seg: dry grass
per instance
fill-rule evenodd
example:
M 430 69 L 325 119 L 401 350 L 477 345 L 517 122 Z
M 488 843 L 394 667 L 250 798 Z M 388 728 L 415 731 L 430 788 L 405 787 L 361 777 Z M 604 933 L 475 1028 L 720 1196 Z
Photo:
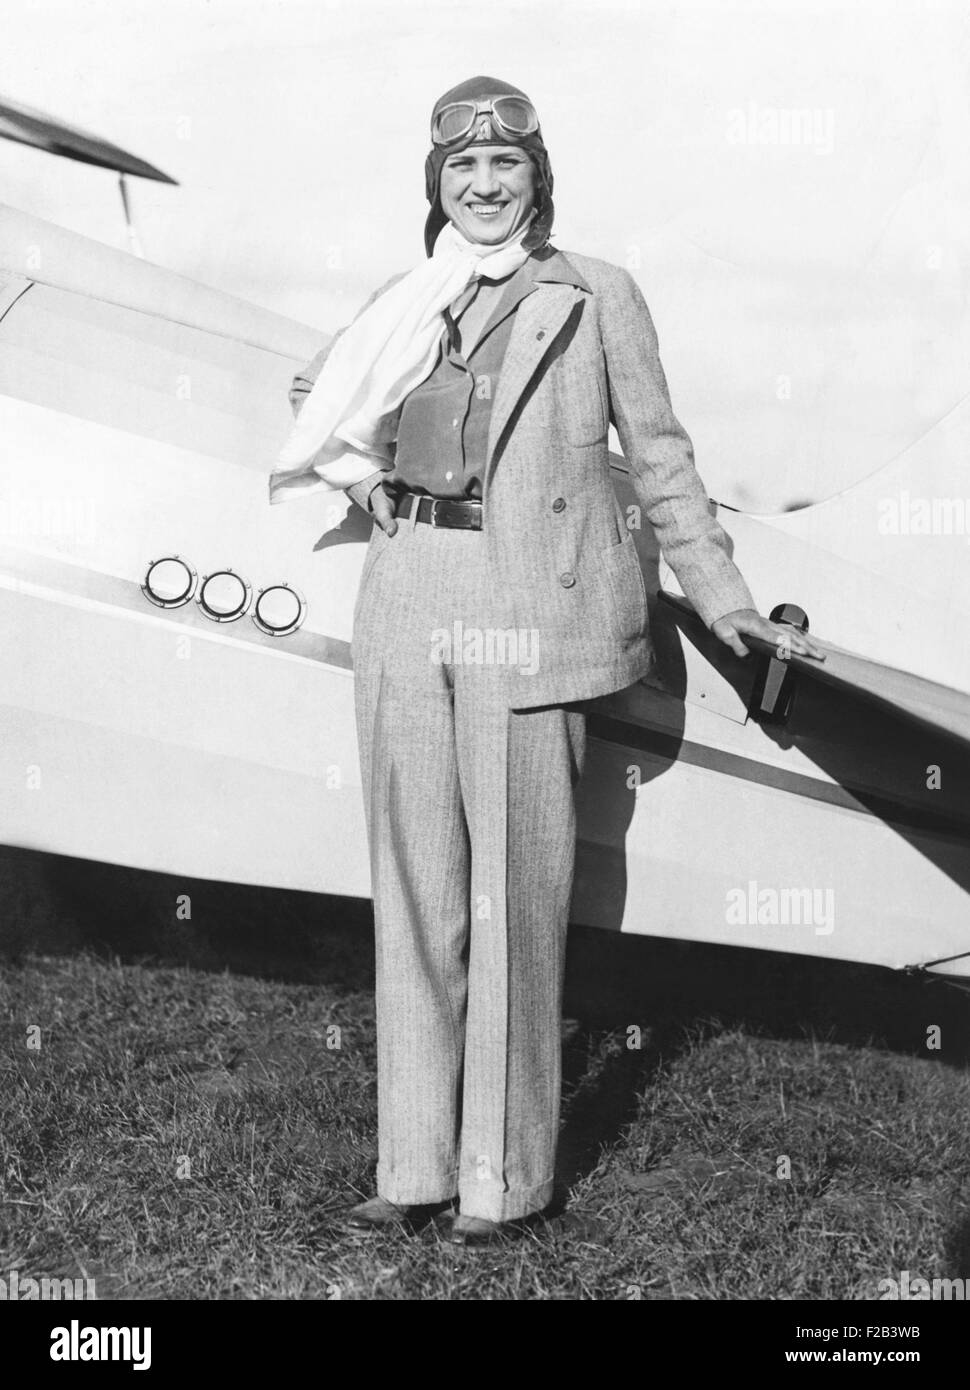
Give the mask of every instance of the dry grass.
M 970 1277 L 970 1004 L 957 992 L 864 969 L 573 930 L 569 954 L 561 1174 L 565 1211 L 540 1234 L 483 1258 L 450 1249 L 434 1231 L 360 1244 L 335 1229 L 344 1208 L 372 1190 L 376 1147 L 371 929 L 366 908 L 284 894 L 194 884 L 192 923 L 174 924 L 171 908 L 184 883 L 63 862 L 59 873 L 28 855 L 0 871 L 0 1149 L 0 1275 L 96 1278 L 99 1297 L 194 1299 L 867 1299 L 884 1276 Z M 926 1027 L 942 1027 L 943 1050 L 926 1051 Z M 30 1025 L 40 1028 L 40 1051 L 27 1047 Z M 632 1024 L 641 1029 L 641 1048 L 626 1046 Z

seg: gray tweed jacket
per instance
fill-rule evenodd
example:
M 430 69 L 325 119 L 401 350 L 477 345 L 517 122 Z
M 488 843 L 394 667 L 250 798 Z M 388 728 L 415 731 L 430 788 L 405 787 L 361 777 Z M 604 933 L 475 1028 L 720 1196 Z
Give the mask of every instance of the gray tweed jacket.
M 549 249 L 532 257 L 534 287 L 519 305 L 493 401 L 483 491 L 485 545 L 501 627 L 530 632 L 540 654 L 533 671 L 515 673 L 510 705 L 522 708 L 584 700 L 625 688 L 647 673 L 653 661 L 644 581 L 634 542 L 615 496 L 610 474 L 607 427 L 615 424 L 636 495 L 686 596 L 708 626 L 728 612 L 756 606 L 730 555 L 728 538 L 714 517 L 694 461 L 691 440 L 673 413 L 651 315 L 637 284 L 626 270 L 598 259 Z M 294 381 L 290 400 L 297 411 L 327 356 L 325 348 Z

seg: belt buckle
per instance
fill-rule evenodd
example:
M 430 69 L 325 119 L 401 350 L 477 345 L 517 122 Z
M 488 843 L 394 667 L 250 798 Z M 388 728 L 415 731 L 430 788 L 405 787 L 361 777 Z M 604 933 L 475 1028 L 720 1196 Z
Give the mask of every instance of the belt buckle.
M 432 496 L 431 501 L 431 514 L 429 520 L 433 528 L 438 528 L 437 515 L 438 498 Z

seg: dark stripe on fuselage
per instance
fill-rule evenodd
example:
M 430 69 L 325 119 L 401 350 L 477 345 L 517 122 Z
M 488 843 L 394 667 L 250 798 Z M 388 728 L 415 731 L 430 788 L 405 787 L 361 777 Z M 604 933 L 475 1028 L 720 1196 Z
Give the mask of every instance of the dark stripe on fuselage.
M 696 743 L 638 724 L 591 712 L 586 723 L 589 736 L 605 742 L 643 751 L 658 758 L 690 764 L 756 784 L 770 787 L 882 820 L 895 825 L 938 835 L 948 835 L 965 843 L 970 835 L 970 822 L 946 813 L 928 811 L 858 788 L 823 781 L 732 753 Z

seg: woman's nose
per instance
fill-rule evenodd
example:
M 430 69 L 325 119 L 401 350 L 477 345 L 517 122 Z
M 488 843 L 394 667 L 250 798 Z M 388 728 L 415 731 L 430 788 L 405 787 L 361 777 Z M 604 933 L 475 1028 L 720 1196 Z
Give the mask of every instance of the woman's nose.
M 489 167 L 481 167 L 476 170 L 472 191 L 474 195 L 483 198 L 493 196 L 501 189 L 496 172 Z

